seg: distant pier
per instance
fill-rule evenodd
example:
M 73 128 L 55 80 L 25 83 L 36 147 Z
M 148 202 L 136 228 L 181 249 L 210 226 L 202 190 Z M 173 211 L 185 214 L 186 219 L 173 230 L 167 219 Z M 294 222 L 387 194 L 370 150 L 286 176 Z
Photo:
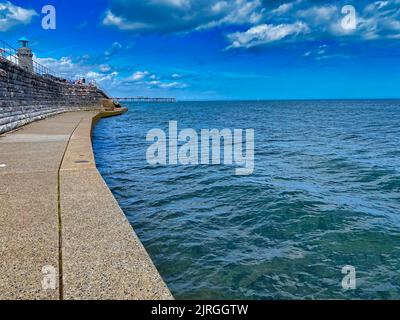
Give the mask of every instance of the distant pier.
M 165 102 L 174 103 L 177 101 L 176 98 L 160 98 L 142 97 L 120 97 L 116 98 L 112 98 L 114 101 L 121 102 L 121 101 L 126 102 Z

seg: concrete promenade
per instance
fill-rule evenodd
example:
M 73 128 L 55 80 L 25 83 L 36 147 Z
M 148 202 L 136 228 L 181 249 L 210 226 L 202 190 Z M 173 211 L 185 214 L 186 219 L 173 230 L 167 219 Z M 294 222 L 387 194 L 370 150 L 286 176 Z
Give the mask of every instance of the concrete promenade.
M 66 113 L 31 124 L 11 133 L 0 136 L 0 299 L 63 299 L 67 300 L 94 299 L 173 299 L 171 295 L 149 257 L 96 168 L 92 149 L 91 138 L 92 121 L 100 118 L 99 111 Z M 55 288 L 51 288 L 54 279 Z

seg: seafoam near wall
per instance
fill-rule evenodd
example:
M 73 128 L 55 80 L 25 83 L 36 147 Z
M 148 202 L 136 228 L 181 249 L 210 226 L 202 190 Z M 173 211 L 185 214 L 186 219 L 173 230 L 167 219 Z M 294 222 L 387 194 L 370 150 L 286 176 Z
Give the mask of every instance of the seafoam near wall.
M 0 134 L 17 128 L 24 125 L 53 115 L 69 111 L 88 110 L 96 110 L 102 108 L 102 99 L 108 98 L 105 93 L 95 87 L 71 84 L 55 80 L 48 77 L 34 74 L 25 70 L 20 67 L 9 62 L 0 57 Z

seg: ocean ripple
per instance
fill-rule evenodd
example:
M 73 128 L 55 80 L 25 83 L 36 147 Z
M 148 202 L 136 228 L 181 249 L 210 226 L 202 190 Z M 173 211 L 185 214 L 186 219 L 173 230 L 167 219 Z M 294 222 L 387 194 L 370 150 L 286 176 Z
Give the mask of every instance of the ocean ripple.
M 95 129 L 93 142 L 98 167 L 174 295 L 178 298 L 191 299 L 400 299 L 400 157 L 400 108 L 399 101 L 353 101 L 181 102 L 174 104 L 131 104 L 129 114 L 101 121 Z M 146 163 L 146 133 L 153 128 L 166 129 L 170 120 L 177 120 L 180 128 L 193 128 L 198 131 L 203 128 L 255 128 L 256 158 L 254 176 L 236 177 L 232 166 L 177 166 L 153 167 Z M 346 264 L 357 267 L 357 291 L 344 291 L 341 286 L 342 276 L 341 270 Z

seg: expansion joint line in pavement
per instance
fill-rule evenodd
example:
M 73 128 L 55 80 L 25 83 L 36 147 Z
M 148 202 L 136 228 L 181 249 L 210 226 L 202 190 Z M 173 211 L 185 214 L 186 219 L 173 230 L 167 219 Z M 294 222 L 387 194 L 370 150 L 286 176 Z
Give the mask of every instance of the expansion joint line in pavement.
M 71 140 L 76 130 L 79 126 L 83 119 L 83 116 L 73 130 L 69 137 L 63 154 L 60 163 L 58 170 L 57 184 L 58 194 L 58 223 L 59 231 L 58 229 L 59 235 L 58 233 L 59 239 L 59 249 L 58 247 L 59 255 L 59 296 L 60 300 L 64 300 L 64 293 L 63 272 L 63 268 L 62 235 L 62 226 L 61 203 L 61 170 L 63 162 Z

